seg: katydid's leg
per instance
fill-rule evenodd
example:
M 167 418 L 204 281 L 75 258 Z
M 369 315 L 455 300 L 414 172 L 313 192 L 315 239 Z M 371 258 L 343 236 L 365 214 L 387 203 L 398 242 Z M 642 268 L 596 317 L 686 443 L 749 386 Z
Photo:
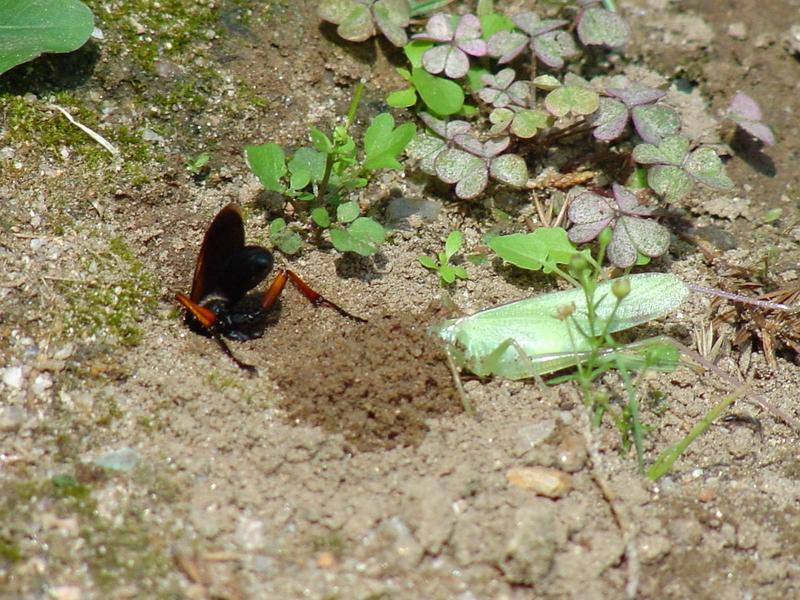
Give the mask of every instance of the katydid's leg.
M 304 280 L 291 270 L 285 269 L 281 269 L 269 287 L 264 294 L 261 303 L 262 310 L 267 311 L 274 305 L 285 287 L 287 281 L 289 281 L 315 306 L 326 306 L 335 310 L 343 316 L 359 322 L 366 322 L 366 320 L 350 313 L 324 297 L 309 286 Z

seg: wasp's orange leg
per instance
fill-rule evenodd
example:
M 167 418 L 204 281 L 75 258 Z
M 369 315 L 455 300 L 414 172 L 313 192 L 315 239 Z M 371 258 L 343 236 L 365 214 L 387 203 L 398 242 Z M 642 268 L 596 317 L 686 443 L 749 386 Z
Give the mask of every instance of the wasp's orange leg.
M 350 313 L 312 289 L 301 277 L 292 271 L 287 269 L 281 269 L 269 287 L 265 292 L 261 304 L 263 311 L 269 310 L 275 303 L 285 287 L 288 280 L 315 306 L 326 306 L 335 310 L 343 316 L 359 322 L 366 322 L 366 320 Z
M 238 367 L 251 373 L 256 373 L 256 367 L 240 360 L 234 355 L 222 337 L 216 325 L 218 321 L 217 316 L 213 311 L 208 308 L 196 303 L 189 298 L 182 294 L 178 293 L 176 299 L 216 341 L 223 351 Z

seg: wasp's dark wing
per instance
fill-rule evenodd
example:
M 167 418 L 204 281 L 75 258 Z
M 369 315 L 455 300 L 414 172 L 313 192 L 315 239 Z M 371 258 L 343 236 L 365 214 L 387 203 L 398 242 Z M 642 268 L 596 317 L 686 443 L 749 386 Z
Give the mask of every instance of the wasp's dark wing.
M 245 235 L 242 215 L 240 207 L 234 203 L 229 203 L 217 214 L 206 232 L 197 260 L 190 297 L 193 302 L 198 303 L 210 293 L 223 291 L 219 289 L 232 256 L 241 252 L 244 247 Z

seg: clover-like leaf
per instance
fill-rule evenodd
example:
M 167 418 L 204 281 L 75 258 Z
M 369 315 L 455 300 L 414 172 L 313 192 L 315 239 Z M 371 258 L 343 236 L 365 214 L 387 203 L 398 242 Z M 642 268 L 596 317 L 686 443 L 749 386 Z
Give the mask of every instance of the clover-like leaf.
M 481 30 L 480 22 L 475 15 L 467 14 L 458 18 L 457 25 L 453 28 L 451 16 L 443 13 L 438 13 L 430 18 L 426 25 L 426 31 L 415 35 L 414 38 L 442 43 L 425 52 L 422 58 L 422 64 L 429 73 L 438 74 L 443 72 L 448 78 L 457 79 L 465 76 L 469 68 L 469 56 L 484 56 L 487 52 L 487 43 L 480 38 Z
M 757 102 L 750 96 L 742 92 L 738 92 L 731 101 L 728 110 L 728 117 L 748 133 L 765 144 L 771 146 L 775 144 L 775 138 L 773 132 L 767 125 L 762 122 L 763 118 L 761 109 Z
M 671 202 L 675 202 L 685 197 L 692 189 L 693 183 L 691 178 L 682 168 L 670 165 L 661 166 L 657 165 L 647 170 L 647 177 L 648 185 L 660 196 Z
M 410 20 L 410 8 L 408 0 L 323 0 L 319 5 L 318 14 L 324 20 L 338 25 L 337 32 L 343 39 L 356 42 L 364 41 L 376 34 L 376 25 L 392 44 L 399 47 L 404 46 L 408 40 L 405 28 Z
M 600 97 L 598 111 L 592 116 L 592 122 L 595 126 L 593 134 L 596 139 L 603 141 L 610 141 L 619 137 L 625 129 L 629 118 L 629 109 L 621 102 L 612 98 Z
M 631 84 L 624 87 L 610 87 L 605 90 L 608 96 L 616 98 L 624 103 L 627 107 L 632 108 L 636 106 L 653 104 L 667 94 L 663 91 L 656 88 L 652 88 L 638 84 Z
M 505 108 L 499 108 L 490 113 L 489 120 L 494 124 L 490 131 L 490 135 L 496 135 L 508 131 L 516 137 L 524 139 L 532 138 L 539 130 L 549 126 L 552 119 L 549 114 L 543 111 L 523 109 L 519 110 L 513 110 Z
M 714 150 L 708 147 L 701 147 L 692 152 L 686 161 L 684 165 L 686 172 L 697 180 L 712 188 L 723 190 L 731 189 L 735 186 L 732 181 L 724 172 L 724 167 L 721 160 Z
M 591 6 L 583 9 L 579 17 L 577 31 L 580 41 L 586 45 L 604 45 L 611 48 L 616 48 L 624 46 L 630 37 L 630 28 L 620 15 L 600 7 Z
M 478 196 L 485 188 L 488 182 L 488 171 L 483 160 L 468 152 L 454 148 L 447 148 L 439 154 L 435 162 L 436 175 L 445 183 L 456 184 L 455 194 L 462 199 L 470 199 Z
M 490 166 L 490 174 L 492 178 L 496 180 L 511 186 L 521 188 L 528 182 L 528 173 L 526 164 L 523 158 L 516 154 L 506 154 L 498 156 L 491 161 Z
M 573 224 L 569 232 L 569 239 L 576 243 L 585 243 L 595 238 L 608 226 L 614 230 L 607 251 L 609 260 L 618 267 L 627 268 L 635 264 L 640 253 L 649 257 L 655 257 L 664 254 L 668 249 L 670 237 L 667 229 L 656 222 L 645 218 L 653 213 L 648 207 L 641 205 L 637 196 L 631 190 L 614 183 L 612 187 L 613 199 L 588 191 L 579 192 L 572 200 L 569 210 L 569 217 Z
M 577 86 L 567 85 L 554 90 L 545 97 L 545 107 L 552 114 L 557 117 L 563 117 L 570 113 L 577 116 L 584 116 L 594 113 L 599 108 L 599 95 L 595 92 L 589 89 Z
M 501 155 L 510 143 L 510 138 L 491 139 L 486 142 L 482 142 L 470 134 L 455 135 L 454 141 L 459 147 L 448 148 L 439 153 L 435 161 L 435 170 L 438 177 L 446 183 L 456 184 L 455 192 L 458 197 L 468 199 L 478 196 L 486 187 L 490 173 L 494 179 L 512 186 L 522 187 L 528 180 L 527 167 L 522 157 L 513 154 Z
M 647 143 L 656 144 L 666 138 L 679 132 L 681 124 L 680 115 L 673 109 L 667 106 L 659 105 L 639 105 L 633 107 L 631 113 L 634 126 L 639 136 Z
M 553 31 L 532 38 L 531 46 L 537 58 L 542 61 L 545 65 L 555 69 L 561 69 L 565 63 L 564 58 L 576 55 L 578 51 L 573 38 L 569 32 L 563 31 Z
M 514 81 L 515 75 L 514 69 L 507 68 L 494 75 L 489 74 L 483 75 L 482 80 L 485 85 L 478 93 L 479 97 L 485 102 L 498 108 L 502 108 L 512 104 L 519 106 L 527 106 L 530 96 L 530 83 L 525 81 Z
M 403 47 L 408 42 L 408 38 L 405 28 L 409 25 L 410 19 L 410 6 L 408 0 L 377 0 L 372 7 L 373 16 L 374 20 L 378 27 L 387 39 L 396 47 Z
M 524 51 L 529 42 L 529 37 L 519 32 L 502 30 L 494 34 L 489 38 L 487 47 L 489 56 L 493 57 L 498 59 L 498 64 L 505 64 L 512 61 Z
M 426 132 L 419 132 L 406 148 L 408 156 L 419 161 L 419 168 L 424 172 L 430 175 L 435 175 L 435 161 L 439 154 L 452 143 L 456 135 L 468 133 L 472 126 L 467 122 L 458 120 L 448 121 L 443 121 L 423 112 L 419 115 L 423 121 L 436 135 L 431 135 Z
M 688 153 L 690 144 L 689 140 L 679 135 L 675 135 L 666 138 L 660 144 L 656 145 L 647 143 L 638 145 L 634 148 L 633 155 L 633 159 L 640 164 L 660 164 L 681 166 Z
M 425 173 L 431 175 L 435 175 L 435 162 L 437 157 L 447 146 L 444 140 L 438 137 L 429 134 L 425 132 L 419 132 L 411 141 L 406 148 L 407 155 L 411 158 L 419 161 L 419 168 Z

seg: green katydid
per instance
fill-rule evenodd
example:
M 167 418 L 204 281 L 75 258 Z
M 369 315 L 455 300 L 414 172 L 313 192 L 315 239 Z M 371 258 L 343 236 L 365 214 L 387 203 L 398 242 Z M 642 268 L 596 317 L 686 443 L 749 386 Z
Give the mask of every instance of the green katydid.
M 593 350 L 596 358 L 610 354 L 616 361 L 629 356 L 631 351 L 645 357 L 650 366 L 658 366 L 658 351 L 668 346 L 665 338 L 651 338 L 620 348 L 606 335 L 634 327 L 670 313 L 681 305 L 691 290 L 780 310 L 790 308 L 779 304 L 751 299 L 722 291 L 684 283 L 676 275 L 661 273 L 628 275 L 630 289 L 621 301 L 612 291 L 617 279 L 597 282 L 596 278 L 611 232 L 607 229 L 600 237 L 599 260 L 594 261 L 586 250 L 578 252 L 563 229 L 542 227 L 531 233 L 496 236 L 488 244 L 505 261 L 523 269 L 553 272 L 577 285 L 578 281 L 558 267 L 576 260 L 585 261 L 581 288 L 547 294 L 483 310 L 469 316 L 448 321 L 435 329 L 448 345 L 448 352 L 456 364 L 480 376 L 497 375 L 513 379 L 528 378 L 550 373 L 582 363 Z M 587 290 L 594 306 L 591 317 L 587 300 Z M 675 353 L 665 358 L 667 363 L 677 363 Z M 564 318 L 564 308 L 574 306 L 569 316 Z M 594 343 L 597 337 L 606 338 L 600 345 Z
M 513 379 L 527 378 L 550 373 L 578 364 L 584 355 L 592 350 L 590 337 L 624 330 L 647 322 L 676 310 L 689 295 L 689 289 L 676 275 L 659 273 L 629 275 L 630 293 L 620 302 L 611 291 L 615 280 L 607 280 L 598 284 L 594 293 L 595 301 L 594 331 L 590 332 L 586 296 L 580 288 L 546 294 L 486 309 L 469 316 L 447 321 L 437 328 L 456 364 L 480 376 L 497 375 Z M 626 346 L 632 350 L 646 350 L 648 346 L 663 342 L 663 338 L 653 338 Z M 559 318 L 559 310 L 565 307 L 573 307 L 570 318 Z

